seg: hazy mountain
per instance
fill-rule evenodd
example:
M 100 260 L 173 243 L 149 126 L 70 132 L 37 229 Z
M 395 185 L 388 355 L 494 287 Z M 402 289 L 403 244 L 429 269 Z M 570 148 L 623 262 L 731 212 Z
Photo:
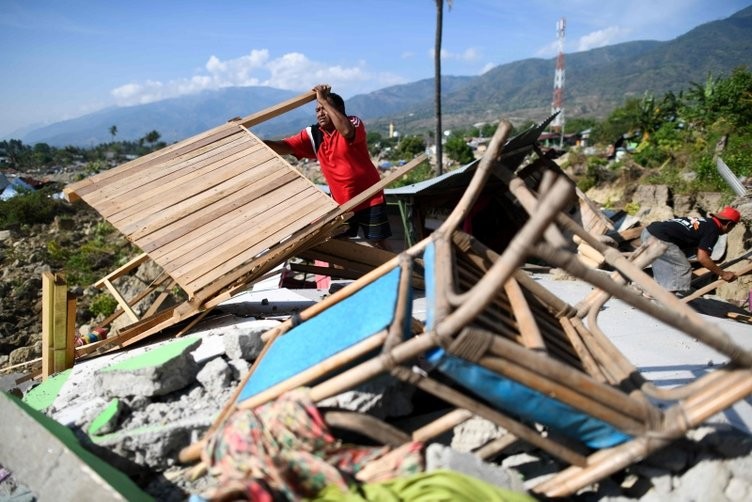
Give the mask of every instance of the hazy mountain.
M 691 82 L 703 83 L 709 74 L 716 76 L 727 75 L 737 66 L 752 68 L 752 7 L 748 7 L 725 19 L 704 24 L 671 41 L 636 41 L 565 55 L 566 67 L 564 106 L 567 117 L 586 116 L 603 118 L 629 96 L 640 96 L 647 92 L 660 96 L 669 91 L 678 92 L 687 88 Z M 164 141 L 173 142 L 207 130 L 237 116 L 246 116 L 293 97 L 297 93 L 264 87 L 225 88 L 139 106 L 107 109 L 75 119 L 36 129 L 20 138 L 26 143 L 45 142 L 55 146 L 73 144 L 86 146 L 113 140 L 108 128 L 118 126 L 117 140 L 135 140 L 156 129 Z M 549 114 L 551 105 L 555 58 L 522 60 L 498 66 L 482 75 L 474 77 L 442 76 L 443 125 L 448 128 L 466 125 L 481 121 L 496 121 L 502 116 L 513 120 L 541 120 Z M 347 111 L 367 120 L 369 130 L 386 132 L 389 122 L 406 131 L 433 130 L 433 78 L 386 88 L 347 99 Z M 253 131 L 263 137 L 276 137 L 293 132 L 313 121 L 313 105 L 307 105 L 254 127 Z
M 45 142 L 53 146 L 75 145 L 86 146 L 112 141 L 113 137 L 109 132 L 111 126 L 117 126 L 116 140 L 137 140 L 153 130 L 158 130 L 163 141 L 169 143 L 183 139 L 217 126 L 232 118 L 246 116 L 296 96 L 294 92 L 266 87 L 234 87 L 175 98 L 137 106 L 108 108 L 91 114 L 42 127 L 28 133 L 21 138 L 26 143 Z M 309 105 L 289 112 L 264 123 L 253 129 L 258 134 L 272 135 L 285 133 L 297 127 L 301 120 L 311 122 L 313 114 L 313 106 Z

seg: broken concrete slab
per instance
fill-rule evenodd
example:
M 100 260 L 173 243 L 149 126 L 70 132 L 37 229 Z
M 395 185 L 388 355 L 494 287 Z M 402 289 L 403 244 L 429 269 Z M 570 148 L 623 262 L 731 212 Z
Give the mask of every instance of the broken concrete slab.
M 107 397 L 140 396 L 157 396 L 164 395 L 185 387 L 191 383 L 195 378 L 199 368 L 190 352 L 196 348 L 201 343 L 201 339 L 196 337 L 190 337 L 171 342 L 160 347 L 99 370 L 95 375 L 95 382 L 99 395 Z
M 191 331 L 191 336 L 200 336 L 204 341 L 200 347 L 194 351 L 194 357 L 198 363 L 202 363 L 219 355 L 226 354 L 230 360 L 241 359 L 252 361 L 257 357 L 263 347 L 261 339 L 262 334 L 279 325 L 281 321 L 275 320 L 248 318 L 244 318 L 231 314 L 226 314 L 207 319 Z
M 196 376 L 196 380 L 209 392 L 214 393 L 219 392 L 224 388 L 229 386 L 232 380 L 233 370 L 222 357 L 216 357 L 205 364 Z
M 125 475 L 83 448 L 76 439 L 73 431 L 35 410 L 25 403 L 5 393 L 0 393 L 0 415 L 4 418 L 0 423 L 0 463 L 11 471 L 41 500 L 153 500 Z
M 414 408 L 411 401 L 415 388 L 389 375 L 381 375 L 359 386 L 354 389 L 321 401 L 317 404 L 321 407 L 331 407 L 368 414 L 380 419 L 406 416 L 412 413 Z
M 525 492 L 524 483 L 518 472 L 504 467 L 488 464 L 473 454 L 460 452 L 450 447 L 434 443 L 429 445 L 425 451 L 425 470 L 429 471 L 443 469 L 447 469 L 463 473 L 491 484 L 519 492 Z

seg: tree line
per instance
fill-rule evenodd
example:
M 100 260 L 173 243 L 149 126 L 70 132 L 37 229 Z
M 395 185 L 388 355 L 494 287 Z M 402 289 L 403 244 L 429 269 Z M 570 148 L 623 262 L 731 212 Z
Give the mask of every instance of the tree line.
M 114 141 L 117 132 L 117 127 L 113 125 L 108 129 L 113 138 L 113 142 L 105 143 L 90 147 L 67 146 L 58 148 L 45 143 L 37 143 L 29 146 L 18 139 L 13 139 L 0 141 L 0 157 L 4 157 L 6 166 L 25 172 L 58 166 L 62 167 L 76 163 L 89 163 L 100 162 L 108 158 L 119 160 L 126 158 L 135 158 L 167 146 L 164 142 L 160 141 L 161 135 L 158 131 L 152 130 L 136 141 Z

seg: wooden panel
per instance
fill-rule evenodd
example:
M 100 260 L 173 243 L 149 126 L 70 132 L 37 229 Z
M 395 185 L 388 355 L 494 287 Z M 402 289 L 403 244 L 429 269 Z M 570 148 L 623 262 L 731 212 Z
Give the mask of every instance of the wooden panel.
M 248 194 L 251 189 L 249 185 L 263 181 L 269 184 L 276 183 L 275 189 L 296 176 L 289 172 L 285 172 L 280 176 L 274 178 L 274 165 L 266 162 L 252 169 L 247 169 L 239 175 L 221 182 L 188 200 L 182 201 L 158 212 L 143 217 L 135 224 L 124 224 L 123 228 L 136 239 L 141 239 L 149 235 L 152 239 L 157 232 L 166 233 L 165 229 L 173 227 L 175 222 L 185 222 L 197 219 L 201 217 L 207 218 L 206 213 L 213 210 L 226 211 L 218 208 L 218 206 L 232 204 L 239 205 L 235 199 L 252 196 L 252 192 Z M 278 180 L 287 180 L 283 183 Z
M 255 239 L 262 238 L 249 248 L 241 239 L 234 239 L 227 242 L 232 246 L 223 248 L 223 253 L 211 253 L 215 260 L 206 260 L 199 263 L 195 261 L 191 262 L 191 268 L 185 271 L 185 279 L 192 282 L 188 287 L 192 290 L 200 289 L 205 284 L 217 279 L 277 244 L 293 232 L 305 227 L 312 217 L 318 214 L 325 206 L 318 197 L 313 194 L 309 194 L 297 205 L 287 205 L 276 208 L 281 218 L 276 225 L 263 225 L 254 235 Z
M 221 144 L 208 146 L 199 152 L 193 152 L 189 155 L 167 159 L 159 164 L 159 169 L 150 168 L 130 169 L 108 183 L 116 183 L 112 187 L 108 185 L 102 186 L 88 194 L 86 198 L 87 202 L 94 204 L 101 208 L 103 215 L 108 215 L 116 210 L 111 207 L 117 203 L 128 203 L 132 198 L 143 194 L 143 187 L 155 182 L 160 183 L 164 180 L 168 180 L 187 167 L 196 167 L 231 153 L 244 150 L 248 140 L 239 134 L 227 137 Z M 126 197 L 129 193 L 130 197 Z
M 189 198 L 211 187 L 212 182 L 219 177 L 215 171 L 219 170 L 227 176 L 232 176 L 235 171 L 225 172 L 231 168 L 240 169 L 240 166 L 251 164 L 252 160 L 246 160 L 254 151 L 258 144 L 247 143 L 239 145 L 240 149 L 236 152 L 228 155 L 221 155 L 207 159 L 203 158 L 194 163 L 184 166 L 169 175 L 152 180 L 148 180 L 130 193 L 125 193 L 117 199 L 100 204 L 103 215 L 115 224 L 139 214 L 148 214 L 165 207 L 177 201 Z M 267 151 L 265 156 L 269 157 L 271 153 Z
M 223 275 L 237 278 L 241 271 L 235 271 L 324 216 L 337 214 L 337 204 L 252 134 L 237 124 L 228 124 L 70 186 L 65 193 L 70 199 L 81 198 L 95 209 L 159 265 L 190 295 L 211 283 L 216 290 L 222 289 Z
M 221 242 L 227 239 L 232 239 L 240 233 L 246 232 L 243 237 L 252 241 L 256 238 L 254 225 L 258 224 L 260 215 L 268 212 L 268 209 L 306 189 L 306 185 L 300 179 L 292 179 L 287 184 L 284 191 L 279 190 L 275 191 L 253 192 L 258 195 L 233 209 L 216 215 L 211 211 L 205 211 L 212 218 L 205 221 L 203 218 L 189 226 L 179 229 L 186 232 L 175 235 L 171 242 L 162 242 L 152 255 L 169 264 L 171 268 L 176 268 L 186 261 L 196 257 L 192 256 L 182 259 L 185 255 L 196 254 L 202 254 L 217 246 L 221 246 Z M 189 248 L 185 247 L 186 242 L 193 242 Z M 151 247 L 145 242 L 144 247 Z
M 243 191 L 226 198 L 206 207 L 202 211 L 190 214 L 184 218 L 172 221 L 166 226 L 138 240 L 138 246 L 148 252 L 153 252 L 155 256 L 161 256 L 171 252 L 182 245 L 181 239 L 201 239 L 210 238 L 232 228 L 233 218 L 251 217 L 251 214 L 245 214 L 246 208 L 258 198 L 263 197 L 268 193 L 275 191 L 283 185 L 288 185 L 284 193 L 279 196 L 289 199 L 290 185 L 300 180 L 292 173 L 285 173 L 267 181 L 246 187 Z M 211 229 L 204 228 L 209 224 L 213 224 Z M 230 227 L 218 229 L 226 224 Z

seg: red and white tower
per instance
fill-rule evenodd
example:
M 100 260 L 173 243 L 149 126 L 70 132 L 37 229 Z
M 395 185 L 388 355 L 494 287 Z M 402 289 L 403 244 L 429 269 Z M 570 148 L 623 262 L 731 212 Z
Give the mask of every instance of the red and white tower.
M 563 141 L 563 134 L 565 122 L 563 104 L 563 93 L 565 77 L 564 48 L 565 26 L 565 18 L 561 18 L 557 23 L 557 46 L 558 50 L 556 62 L 552 107 L 552 113 L 559 112 L 551 124 L 552 131 L 557 131 L 561 132 Z

